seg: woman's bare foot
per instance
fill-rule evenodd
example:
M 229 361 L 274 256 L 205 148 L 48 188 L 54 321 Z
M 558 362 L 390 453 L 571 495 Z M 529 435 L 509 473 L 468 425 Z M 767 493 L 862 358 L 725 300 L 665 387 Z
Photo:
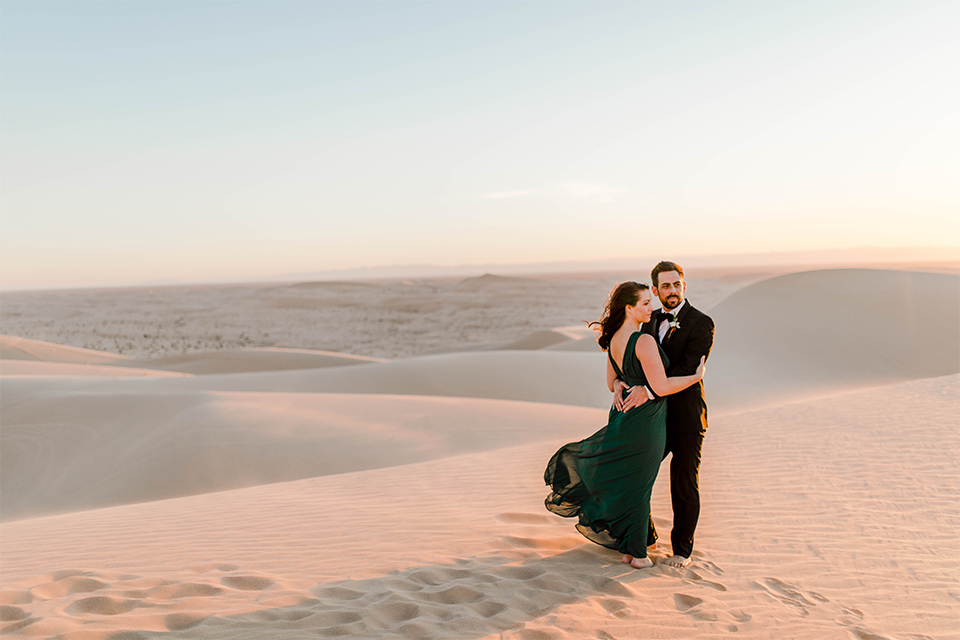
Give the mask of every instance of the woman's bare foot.
M 626 554 L 622 557 L 622 562 L 626 564 L 630 564 L 633 560 L 634 559 L 632 555 Z
M 653 562 L 648 558 L 644 557 L 645 558 L 633 558 L 629 564 L 636 569 L 640 569 L 649 568 L 653 566 Z

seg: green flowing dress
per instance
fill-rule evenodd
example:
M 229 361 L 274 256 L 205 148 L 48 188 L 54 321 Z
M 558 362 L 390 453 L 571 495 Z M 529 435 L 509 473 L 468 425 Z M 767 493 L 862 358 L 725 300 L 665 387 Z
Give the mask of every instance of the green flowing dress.
M 658 398 L 624 413 L 612 408 L 606 426 L 582 441 L 565 445 L 550 460 L 544 475 L 545 483 L 552 488 L 544 503 L 548 510 L 564 517 L 579 517 L 578 530 L 591 541 L 639 558 L 646 558 L 651 494 L 664 454 L 667 404 L 665 398 Z M 647 384 L 647 379 L 635 353 L 636 343 L 642 333 L 636 331 L 628 340 L 622 368 L 607 353 L 615 372 L 631 387 Z M 669 366 L 666 354 L 660 349 L 665 369 Z

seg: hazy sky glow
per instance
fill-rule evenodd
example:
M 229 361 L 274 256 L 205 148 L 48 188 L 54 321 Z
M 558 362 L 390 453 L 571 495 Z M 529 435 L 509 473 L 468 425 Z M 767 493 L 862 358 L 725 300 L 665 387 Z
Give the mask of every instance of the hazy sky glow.
M 7 288 L 117 284 L 159 280 L 209 281 L 354 267 L 415 263 L 541 262 L 625 257 L 657 249 L 668 255 L 875 246 L 960 245 L 960 82 L 960 2 L 443 2 L 3 2 L 0 6 L 0 285 Z

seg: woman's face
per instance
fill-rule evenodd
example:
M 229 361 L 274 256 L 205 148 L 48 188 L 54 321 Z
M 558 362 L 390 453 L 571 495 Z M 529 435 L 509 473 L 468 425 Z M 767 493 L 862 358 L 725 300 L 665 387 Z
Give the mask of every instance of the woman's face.
M 636 305 L 626 305 L 626 311 L 628 315 L 639 324 L 642 324 L 650 320 L 653 312 L 651 290 L 641 290 L 639 294 L 639 299 Z

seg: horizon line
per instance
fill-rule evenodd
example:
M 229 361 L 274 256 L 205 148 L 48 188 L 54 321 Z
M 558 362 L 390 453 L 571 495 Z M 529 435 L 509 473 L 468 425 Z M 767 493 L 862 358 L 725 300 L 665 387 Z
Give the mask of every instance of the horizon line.
M 5 287 L 0 281 L 0 293 L 43 291 L 63 291 L 160 287 L 259 284 L 296 282 L 306 279 L 325 281 L 337 278 L 353 280 L 392 280 L 459 277 L 472 277 L 489 274 L 496 275 L 587 273 L 623 269 L 637 269 L 639 264 L 660 260 L 645 254 L 638 257 L 520 263 L 462 263 L 458 264 L 412 263 L 316 270 L 228 280 L 150 280 L 131 283 L 116 283 L 85 285 L 57 285 L 42 287 Z M 843 248 L 740 253 L 690 254 L 675 255 L 671 261 L 692 265 L 699 269 L 725 267 L 792 267 L 852 264 L 943 263 L 956 262 L 960 268 L 960 245 L 929 245 L 893 247 L 863 245 Z M 489 273 L 489 269 L 498 270 L 496 274 Z M 919 255 L 905 255 L 909 252 Z

